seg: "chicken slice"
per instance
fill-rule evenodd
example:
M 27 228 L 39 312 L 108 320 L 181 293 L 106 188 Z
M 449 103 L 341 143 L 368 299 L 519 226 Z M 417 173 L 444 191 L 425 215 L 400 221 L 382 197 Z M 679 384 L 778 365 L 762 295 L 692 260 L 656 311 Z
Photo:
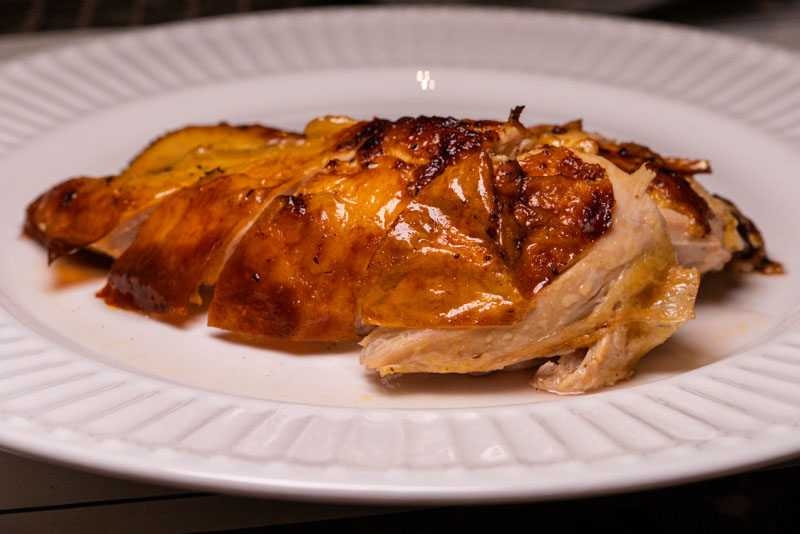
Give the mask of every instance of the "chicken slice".
M 242 239 L 221 272 L 209 310 L 209 325 L 241 332 L 300 340 L 307 339 L 334 341 L 356 337 L 355 291 L 375 247 L 379 243 L 384 231 L 375 209 L 397 198 L 389 188 L 383 190 L 378 185 L 389 185 L 384 181 L 352 192 L 357 195 L 344 198 L 334 193 L 319 193 L 277 197 L 257 220 Z M 380 201 L 380 206 L 355 202 L 359 193 Z M 361 173 L 360 178 L 368 179 L 371 175 Z
M 660 343 L 693 316 L 693 305 L 699 282 L 698 270 L 678 266 L 661 214 L 646 192 L 654 172 L 643 167 L 630 176 L 600 156 L 576 152 L 584 162 L 601 166 L 612 182 L 615 202 L 610 229 L 576 262 L 559 274 L 535 295 L 532 310 L 519 322 L 513 325 L 444 329 L 404 329 L 379 327 L 362 340 L 362 363 L 384 375 L 415 372 L 450 373 L 468 373 L 492 371 L 537 358 L 561 357 L 535 375 L 532 383 L 540 388 L 563 393 L 581 392 L 615 382 L 630 375 L 634 364 L 650 348 Z
M 265 187 L 261 181 L 242 174 L 208 177 L 174 194 L 157 206 L 142 225 L 134 241 L 112 266 L 106 286 L 97 294 L 108 303 L 117 307 L 155 313 L 187 315 L 189 302 L 200 304 L 198 289 L 202 283 L 215 280 L 230 245 L 258 212 L 259 208 L 274 197 L 274 187 Z
M 190 302 L 200 304 L 199 290 L 200 285 L 214 286 L 225 262 L 245 231 L 277 195 L 294 188 L 337 158 L 352 155 L 352 149 L 341 142 L 364 127 L 364 123 L 330 117 L 310 124 L 305 138 L 289 147 L 274 144 L 271 150 L 263 151 L 255 158 L 236 167 L 244 172 L 232 174 L 215 173 L 187 186 L 164 200 L 148 215 L 131 244 L 113 265 L 107 284 L 98 295 L 117 307 L 155 313 L 186 315 Z
M 499 215 L 494 192 L 492 162 L 486 151 L 478 151 L 451 166 L 424 189 L 397 218 L 370 262 L 359 298 L 362 321 L 367 324 L 413 328 L 462 326 L 488 324 L 508 324 L 518 322 L 529 308 L 527 302 L 517 289 L 499 248 L 487 232 Z
M 27 209 L 26 233 L 44 243 L 48 248 L 50 262 L 62 255 L 89 247 L 93 250 L 116 257 L 132 242 L 138 228 L 154 206 L 171 194 L 209 174 L 231 170 L 241 163 L 252 159 L 266 147 L 295 139 L 296 135 L 261 126 L 233 126 L 223 124 L 215 126 L 190 127 L 167 134 L 150 145 L 120 175 L 101 178 L 80 177 L 68 180 L 54 187 L 35 200 Z

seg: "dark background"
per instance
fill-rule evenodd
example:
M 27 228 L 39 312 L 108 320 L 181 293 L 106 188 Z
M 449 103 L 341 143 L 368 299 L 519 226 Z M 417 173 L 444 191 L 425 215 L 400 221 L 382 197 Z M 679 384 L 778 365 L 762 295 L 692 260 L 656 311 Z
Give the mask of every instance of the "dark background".
M 403 4 L 434 4 L 447 5 L 460 4 L 526 7 L 597 12 L 697 25 L 724 22 L 728 20 L 740 20 L 744 17 L 780 17 L 783 12 L 799 3 L 795 0 L 611 0 L 607 1 L 577 0 L 509 0 L 494 2 L 468 1 L 464 2 L 444 1 L 428 2 L 377 0 L 358 0 L 347 2 L 338 2 L 333 0 L 78 0 L 0 0 L 0 33 L 33 32 L 92 27 L 120 27 L 156 24 L 192 18 L 275 9 L 328 6 L 344 4 L 354 5 Z

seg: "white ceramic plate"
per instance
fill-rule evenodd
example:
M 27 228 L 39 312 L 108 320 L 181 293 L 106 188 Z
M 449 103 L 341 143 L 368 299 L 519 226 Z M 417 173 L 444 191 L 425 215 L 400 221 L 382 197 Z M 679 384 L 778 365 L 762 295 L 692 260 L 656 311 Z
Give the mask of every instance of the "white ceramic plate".
M 547 498 L 603 493 L 696 479 L 792 457 L 800 453 L 800 335 L 796 324 L 800 293 L 797 200 L 800 196 L 800 59 L 790 54 L 750 43 L 668 26 L 552 13 L 463 9 L 377 9 L 275 13 L 159 27 L 26 58 L 0 67 L 0 244 L 0 445 L 11 450 L 98 471 L 172 484 L 255 495 L 360 502 L 452 502 Z M 432 114 L 502 119 L 514 105 L 526 104 L 525 123 L 583 118 L 587 127 L 626 140 L 638 140 L 666 154 L 711 158 L 716 173 L 703 180 L 710 189 L 734 200 L 762 227 L 772 254 L 789 268 L 786 276 L 709 277 L 704 282 L 696 319 L 640 364 L 634 380 L 586 397 L 554 397 L 533 392 L 523 371 L 481 377 L 405 377 L 390 390 L 359 367 L 355 345 L 293 347 L 276 343 L 246 344 L 204 326 L 203 316 L 183 324 L 169 324 L 106 307 L 92 294 L 103 285 L 102 273 L 73 272 L 68 263 L 47 269 L 44 249 L 20 236 L 24 207 L 42 190 L 70 175 L 114 173 L 153 136 L 189 123 L 258 122 L 298 129 L 315 115 L 346 114 L 361 118 Z

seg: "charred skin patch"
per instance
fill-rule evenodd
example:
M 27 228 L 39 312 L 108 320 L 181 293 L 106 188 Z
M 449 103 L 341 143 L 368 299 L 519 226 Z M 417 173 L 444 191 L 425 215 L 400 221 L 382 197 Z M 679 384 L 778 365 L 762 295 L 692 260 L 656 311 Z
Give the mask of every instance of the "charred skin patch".
M 526 154 L 514 161 L 499 165 L 496 177 L 495 190 L 497 194 L 498 212 L 490 231 L 513 274 L 517 289 L 530 300 L 544 287 L 581 257 L 611 227 L 614 199 L 611 181 L 601 166 L 586 163 L 566 148 L 547 147 L 539 152 Z
M 350 138 L 342 142 L 340 146 L 358 149 L 358 160 L 361 166 L 370 167 L 376 163 L 375 159 L 388 154 L 394 154 L 397 158 L 395 165 L 407 164 L 415 166 L 415 171 L 407 187 L 410 195 L 415 196 L 428 184 L 448 167 L 466 155 L 486 147 L 498 139 L 497 131 L 503 124 L 495 121 L 463 121 L 450 117 L 403 117 L 394 122 L 390 122 L 377 119 L 365 125 L 353 129 Z
M 404 118 L 398 121 L 398 134 L 403 135 L 409 130 L 407 143 L 426 153 L 428 162 L 417 170 L 413 181 L 409 186 L 409 191 L 416 195 L 435 178 L 464 155 L 477 151 L 489 143 L 497 139 L 497 134 L 490 128 L 497 123 L 470 123 L 449 117 L 421 117 L 416 119 Z
M 354 149 L 363 144 L 375 144 L 380 142 L 382 132 L 391 124 L 389 121 L 376 118 L 369 122 L 352 127 L 351 130 L 343 135 L 343 139 L 335 148 L 336 151 L 345 151 Z
M 296 218 L 302 218 L 306 213 L 306 205 L 302 195 L 298 196 L 290 195 L 286 197 L 288 209 L 288 212 Z

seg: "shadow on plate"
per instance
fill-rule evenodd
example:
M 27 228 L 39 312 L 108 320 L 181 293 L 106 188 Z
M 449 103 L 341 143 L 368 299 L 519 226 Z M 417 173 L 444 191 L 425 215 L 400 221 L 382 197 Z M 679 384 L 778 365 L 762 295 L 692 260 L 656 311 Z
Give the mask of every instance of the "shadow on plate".
M 747 273 L 738 273 L 726 271 L 712 272 L 704 274 L 699 289 L 697 299 L 697 304 L 723 304 L 732 294 L 746 285 L 745 277 L 750 276 L 762 276 L 762 275 Z
M 99 282 L 105 279 L 114 260 L 107 256 L 79 250 L 77 253 L 59 258 L 50 267 L 52 278 L 50 290 L 60 290 L 70 288 L 80 284 Z
M 310 341 L 304 342 L 279 339 L 243 334 L 234 332 L 221 331 L 213 334 L 213 337 L 232 343 L 262 349 L 280 352 L 293 355 L 341 354 L 351 352 L 357 359 L 359 349 L 358 340 L 352 340 L 340 342 L 318 342 Z

